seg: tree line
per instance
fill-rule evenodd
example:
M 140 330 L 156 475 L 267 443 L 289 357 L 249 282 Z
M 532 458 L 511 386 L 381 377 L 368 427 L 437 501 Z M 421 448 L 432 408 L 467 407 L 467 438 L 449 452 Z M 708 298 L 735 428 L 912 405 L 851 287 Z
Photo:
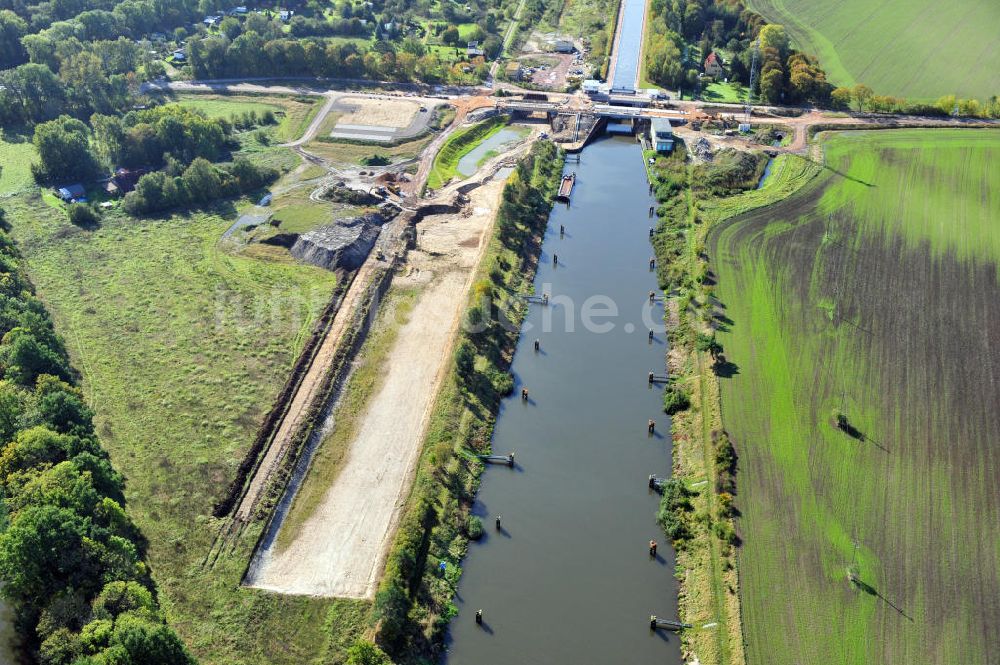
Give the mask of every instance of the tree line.
M 483 57 L 477 57 L 466 63 L 450 63 L 426 49 L 418 39 L 406 39 L 399 45 L 386 41 L 376 42 L 369 47 L 362 47 L 350 42 L 340 43 L 313 37 L 304 39 L 282 38 L 268 40 L 254 31 L 248 31 L 231 40 L 223 34 L 189 39 L 187 55 L 193 77 L 199 79 L 260 76 L 299 76 L 333 78 L 361 78 L 384 80 L 460 83 L 471 83 L 481 79 L 488 70 Z
M 178 637 L 165 623 L 144 558 L 145 542 L 124 509 L 123 481 L 100 444 L 62 340 L 56 335 L 49 315 L 24 276 L 19 257 L 7 233 L 0 231 L 0 478 L 0 577 L 5 582 L 0 592 L 15 610 L 17 623 L 31 657 L 47 665 L 182 665 L 195 662 Z

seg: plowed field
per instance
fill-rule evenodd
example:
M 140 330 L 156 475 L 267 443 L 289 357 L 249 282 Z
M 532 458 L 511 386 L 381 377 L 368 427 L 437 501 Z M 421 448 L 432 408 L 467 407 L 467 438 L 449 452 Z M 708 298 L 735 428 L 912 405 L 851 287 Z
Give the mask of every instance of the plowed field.
M 826 142 L 827 170 L 783 202 L 727 221 L 712 234 L 709 250 L 718 281 L 720 339 L 731 378 L 722 378 L 723 420 L 739 451 L 740 573 L 749 662 L 773 664 L 995 664 L 1000 641 L 1000 494 L 996 487 L 1000 467 L 1000 133 L 956 130 L 845 133 Z M 848 425 L 834 427 L 838 411 Z

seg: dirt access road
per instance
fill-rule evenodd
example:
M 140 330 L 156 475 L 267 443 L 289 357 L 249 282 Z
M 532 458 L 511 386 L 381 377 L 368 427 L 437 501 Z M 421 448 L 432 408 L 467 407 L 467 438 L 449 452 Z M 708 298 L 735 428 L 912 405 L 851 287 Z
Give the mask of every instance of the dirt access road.
M 290 594 L 372 599 L 409 490 L 438 388 L 450 362 L 451 349 L 475 270 L 488 242 L 504 182 L 498 179 L 470 192 L 470 215 L 444 215 L 428 217 L 418 225 L 418 248 L 410 251 L 406 263 L 406 276 L 394 278 L 394 288 L 421 287 L 421 292 L 386 359 L 383 384 L 370 401 L 335 483 L 289 545 L 281 551 L 275 545 L 259 553 L 245 582 L 250 586 Z

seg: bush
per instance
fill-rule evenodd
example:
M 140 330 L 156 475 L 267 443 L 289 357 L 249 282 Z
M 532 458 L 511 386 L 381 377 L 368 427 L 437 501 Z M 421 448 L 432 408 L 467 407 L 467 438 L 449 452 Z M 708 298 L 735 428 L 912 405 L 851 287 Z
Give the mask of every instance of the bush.
M 76 226 L 83 228 L 91 228 L 99 225 L 100 217 L 88 204 L 74 203 L 67 208 L 67 213 L 69 221 Z
M 669 415 L 673 415 L 679 412 L 687 409 L 690 405 L 690 398 L 686 390 L 676 385 L 671 384 L 667 386 L 664 392 L 664 411 Z
M 375 645 L 364 640 L 360 640 L 348 649 L 347 665 L 392 665 L 391 661 L 387 655 Z
M 390 164 L 391 160 L 386 156 L 376 153 L 368 156 L 362 157 L 360 161 L 363 166 L 382 166 Z
M 483 524 L 480 518 L 476 516 L 469 516 L 466 527 L 467 536 L 471 540 L 479 540 L 483 534 Z
M 514 387 L 514 380 L 512 375 L 509 372 L 497 371 L 492 373 L 491 374 L 491 381 L 496 392 L 502 396 L 507 396 L 513 393 Z

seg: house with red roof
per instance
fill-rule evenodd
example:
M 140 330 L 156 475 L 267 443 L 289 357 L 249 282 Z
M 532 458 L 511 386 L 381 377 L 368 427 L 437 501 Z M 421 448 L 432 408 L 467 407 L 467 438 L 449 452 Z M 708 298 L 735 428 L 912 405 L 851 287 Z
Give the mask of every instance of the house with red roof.
M 709 76 L 716 77 L 720 77 L 724 75 L 724 68 L 722 59 L 714 52 L 709 54 L 704 63 L 704 73 Z

